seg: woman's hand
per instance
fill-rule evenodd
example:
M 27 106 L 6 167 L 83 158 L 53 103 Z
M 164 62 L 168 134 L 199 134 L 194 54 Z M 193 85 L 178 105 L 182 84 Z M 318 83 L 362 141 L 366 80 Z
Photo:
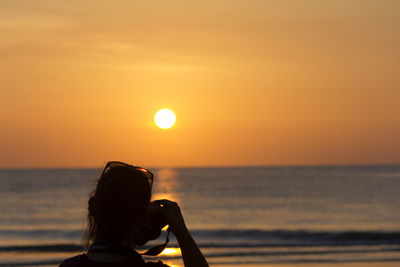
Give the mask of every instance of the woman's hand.
M 162 207 L 162 211 L 171 230 L 177 239 L 180 247 L 185 267 L 208 267 L 208 264 L 197 245 L 190 234 L 186 227 L 179 205 L 175 202 L 165 199 L 160 200 L 156 200 L 152 202 Z
M 161 206 L 162 208 L 160 210 L 165 218 L 169 226 L 171 231 L 176 235 L 181 231 L 186 230 L 184 219 L 179 206 L 177 203 L 166 199 L 161 199 L 163 200 L 156 200 L 151 202 Z

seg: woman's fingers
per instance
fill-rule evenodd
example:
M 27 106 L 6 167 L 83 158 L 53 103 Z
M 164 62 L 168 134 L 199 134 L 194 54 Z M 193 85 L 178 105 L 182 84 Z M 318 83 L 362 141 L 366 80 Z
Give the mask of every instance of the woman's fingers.
M 167 199 L 157 199 L 159 200 L 154 200 L 150 203 L 163 204 L 167 204 L 173 202 Z
M 184 225 L 184 220 L 179 206 L 177 202 L 171 201 L 167 199 L 158 199 L 160 200 L 155 200 L 151 202 L 155 204 L 159 205 L 162 207 L 161 211 L 162 213 L 165 217 L 173 232 L 178 228 L 181 228 L 182 225 Z
M 155 200 L 150 203 L 150 204 L 153 203 L 164 206 L 167 208 L 173 206 L 178 206 L 178 204 L 176 202 L 168 200 L 169 199 L 161 199 L 159 200 Z

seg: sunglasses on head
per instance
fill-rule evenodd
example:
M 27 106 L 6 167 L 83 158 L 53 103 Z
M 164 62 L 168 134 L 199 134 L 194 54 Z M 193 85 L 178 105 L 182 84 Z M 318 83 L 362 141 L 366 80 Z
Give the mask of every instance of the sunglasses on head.
M 131 168 L 135 170 L 144 175 L 147 179 L 150 185 L 150 188 L 152 188 L 153 180 L 153 174 L 148 170 L 142 167 L 136 166 L 131 165 L 123 162 L 117 161 L 111 161 L 107 163 L 102 173 L 102 175 L 106 173 L 112 169 L 112 168 L 119 167 L 124 167 Z

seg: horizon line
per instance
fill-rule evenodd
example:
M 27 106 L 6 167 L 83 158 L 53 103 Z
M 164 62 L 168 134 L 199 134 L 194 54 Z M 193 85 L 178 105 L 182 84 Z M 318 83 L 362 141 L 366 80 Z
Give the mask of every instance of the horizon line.
M 320 164 L 280 164 L 240 165 L 217 165 L 183 166 L 155 166 L 145 167 L 148 169 L 191 169 L 222 168 L 268 168 L 291 167 L 386 167 L 395 167 L 400 166 L 400 163 L 363 163 L 327 164 Z M 101 169 L 105 166 L 60 166 L 38 167 L 0 167 L 0 170 L 57 170 L 80 169 Z

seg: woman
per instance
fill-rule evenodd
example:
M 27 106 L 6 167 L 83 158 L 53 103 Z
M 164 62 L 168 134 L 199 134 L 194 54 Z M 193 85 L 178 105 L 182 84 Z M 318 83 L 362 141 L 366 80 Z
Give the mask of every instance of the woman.
M 160 261 L 156 262 L 145 262 L 135 249 L 137 245 L 158 237 L 162 226 L 168 224 L 168 230 L 175 235 L 181 250 L 184 266 L 199 267 L 209 266 L 207 262 L 187 229 L 179 207 L 177 203 L 165 199 L 150 202 L 153 177 L 152 173 L 146 169 L 115 161 L 107 163 L 94 191 L 91 195 L 88 202 L 88 224 L 84 239 L 88 252 L 65 260 L 59 267 L 98 266 L 167 266 Z M 147 255 L 155 255 L 162 251 L 168 241 L 167 236 L 167 242 L 148 251 Z

